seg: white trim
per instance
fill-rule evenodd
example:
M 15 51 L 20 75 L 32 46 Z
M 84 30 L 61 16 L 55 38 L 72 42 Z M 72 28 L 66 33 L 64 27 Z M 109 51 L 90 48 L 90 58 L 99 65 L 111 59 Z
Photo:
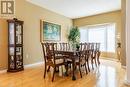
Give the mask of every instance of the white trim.
M 28 68 L 40 65 L 44 64 L 44 62 L 38 62 L 36 63 L 24 65 L 25 70 L 27 68 Z
M 7 69 L 3 69 L 5 70 L 0 70 L 0 74 L 8 72 L 7 71 Z
M 36 63 L 24 65 L 25 70 L 27 68 L 28 68 L 40 65 L 44 64 L 44 62 L 38 62 Z M 7 69 L 3 69 L 5 70 L 0 70 L 0 74 L 8 72 L 7 71 Z
M 125 80 L 124 84 L 130 86 L 130 81 Z
M 126 69 L 126 66 L 122 65 L 121 67 L 124 69 Z

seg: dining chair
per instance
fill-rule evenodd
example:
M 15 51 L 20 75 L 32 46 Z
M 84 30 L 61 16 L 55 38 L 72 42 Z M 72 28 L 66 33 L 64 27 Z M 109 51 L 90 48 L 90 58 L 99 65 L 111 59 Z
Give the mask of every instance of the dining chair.
M 84 66 L 85 68 L 86 74 L 88 74 L 87 69 L 85 55 L 85 46 L 86 48 L 85 43 L 80 43 L 79 53 L 77 54 L 78 58 L 76 61 L 76 66 L 80 67 L 79 68 L 81 79 L 82 77 L 81 67 Z
M 100 65 L 99 59 L 100 53 L 100 49 L 99 51 L 100 47 L 100 44 L 95 43 L 91 43 L 91 59 L 92 69 L 94 69 L 93 65 L 95 61 L 96 68 L 99 63 Z M 97 62 L 98 62 L 98 63 L 97 64 Z
M 96 43 L 96 59 L 98 63 L 99 66 L 100 62 L 99 58 L 101 53 L 100 48 L 100 43 Z
M 94 66 L 93 66 L 96 55 L 95 56 L 94 45 L 96 43 L 90 43 L 90 57 L 92 69 L 94 69 Z
M 85 43 L 86 48 L 85 46 L 86 50 L 85 48 L 85 58 L 88 70 L 90 72 L 89 62 L 90 54 L 91 54 L 90 50 L 91 52 L 90 47 L 90 43 Z
M 65 61 L 63 57 L 61 55 L 60 57 L 55 55 L 54 49 L 55 51 L 55 45 L 57 44 L 53 43 L 40 43 L 42 44 L 44 59 L 45 65 L 44 74 L 44 78 L 45 78 L 47 70 L 47 65 L 50 69 L 51 66 L 54 70 L 53 71 L 52 81 L 53 83 L 55 73 L 56 71 L 56 67 L 58 67 L 64 65 L 65 65 Z
M 70 44 L 68 43 L 63 42 L 58 44 L 60 44 L 60 50 L 63 51 L 67 51 L 71 50 Z M 71 69 L 71 60 L 69 60 L 69 55 L 64 55 L 64 56 L 67 60 L 67 62 Z

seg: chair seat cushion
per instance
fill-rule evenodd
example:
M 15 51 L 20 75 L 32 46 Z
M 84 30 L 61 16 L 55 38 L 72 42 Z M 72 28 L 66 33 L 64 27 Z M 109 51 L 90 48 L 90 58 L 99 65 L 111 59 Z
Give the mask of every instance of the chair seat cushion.
M 56 64 L 60 64 L 64 63 L 64 59 L 56 59 L 55 62 Z

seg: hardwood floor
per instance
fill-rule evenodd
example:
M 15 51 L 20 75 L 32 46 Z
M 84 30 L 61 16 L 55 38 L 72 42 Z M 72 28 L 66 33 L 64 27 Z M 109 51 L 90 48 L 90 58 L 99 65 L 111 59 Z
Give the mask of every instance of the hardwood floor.
M 80 73 L 79 75 L 78 71 L 76 75 L 77 79 L 76 81 L 72 81 L 71 78 L 71 76 L 65 77 L 60 77 L 58 73 L 56 74 L 54 82 L 51 82 L 51 72 L 47 73 L 47 75 L 45 79 L 43 77 L 43 69 L 44 71 L 43 65 L 39 65 L 32 68 L 28 68 L 21 72 L 13 73 L 8 73 L 0 74 L 0 87 L 128 87 L 123 84 L 125 75 L 125 69 L 122 69 L 119 63 L 107 60 L 101 60 L 101 64 L 100 67 L 96 68 L 87 75 L 84 72 L 83 78 L 80 78 Z

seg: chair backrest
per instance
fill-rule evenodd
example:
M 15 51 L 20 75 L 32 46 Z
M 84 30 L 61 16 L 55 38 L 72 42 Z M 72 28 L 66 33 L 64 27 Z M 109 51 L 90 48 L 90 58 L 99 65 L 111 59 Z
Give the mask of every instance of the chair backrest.
M 60 50 L 61 50 L 65 51 L 70 50 L 70 44 L 68 43 L 66 43 L 62 42 L 64 43 L 59 43 L 60 45 Z
M 89 56 L 90 52 L 90 43 L 85 43 L 85 55 Z
M 90 45 L 90 53 L 91 57 L 92 57 L 96 56 L 94 54 L 95 43 L 89 43 Z
M 41 43 L 42 45 L 44 57 L 45 64 L 47 62 L 54 63 L 55 65 L 55 53 L 54 55 L 55 45 L 57 44 L 53 43 Z
M 84 43 L 80 43 L 79 46 L 81 47 L 78 49 L 82 51 L 86 49 L 86 44 Z
M 58 50 L 58 43 L 53 43 L 54 45 L 54 50 Z
M 97 49 L 97 43 L 94 43 L 94 51 L 98 50 Z
M 66 51 L 67 49 L 67 43 L 63 43 L 62 46 L 63 46 L 63 50 Z
M 60 45 L 60 50 L 63 50 L 64 52 L 66 45 L 65 47 L 65 43 L 59 43 Z
M 71 50 L 71 44 L 69 43 L 67 43 L 67 49 L 68 51 Z
M 94 49 L 94 44 L 93 43 L 89 43 L 89 49 L 92 53 Z
M 85 43 L 85 49 L 89 51 L 91 49 L 90 45 L 91 47 L 90 43 Z
M 81 43 L 79 44 L 80 48 L 79 47 L 80 54 L 79 55 L 80 59 L 81 59 L 85 58 L 86 50 L 86 44 L 85 43 Z
M 100 43 L 96 43 L 96 51 L 100 51 Z

